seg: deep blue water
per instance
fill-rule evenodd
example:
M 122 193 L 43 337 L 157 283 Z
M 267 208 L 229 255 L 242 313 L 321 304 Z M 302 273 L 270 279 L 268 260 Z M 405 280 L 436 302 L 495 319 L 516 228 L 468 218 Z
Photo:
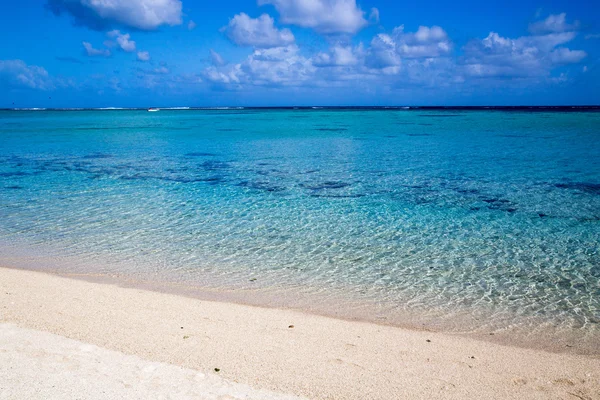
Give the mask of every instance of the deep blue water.
M 252 287 L 351 293 L 353 304 L 363 300 L 380 305 L 381 310 L 426 313 L 442 318 L 471 313 L 499 328 L 540 320 L 556 327 L 598 336 L 600 317 L 600 112 L 552 112 L 436 110 L 236 110 L 142 111 L 0 111 L 0 262 L 7 264 L 34 264 L 39 268 L 173 280 L 217 287 Z

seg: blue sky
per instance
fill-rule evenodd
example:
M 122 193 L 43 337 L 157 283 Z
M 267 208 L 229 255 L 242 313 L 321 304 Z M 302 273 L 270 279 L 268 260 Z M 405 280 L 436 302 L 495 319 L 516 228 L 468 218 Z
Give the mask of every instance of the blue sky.
M 24 0 L 2 4 L 0 32 L 4 38 L 0 51 L 0 107 L 216 106 L 327 105 L 463 105 L 600 104 L 600 5 L 592 1 L 563 1 L 511 0 L 496 2 L 446 0 L 415 2 L 375 0 L 223 0 L 216 2 L 184 0 Z

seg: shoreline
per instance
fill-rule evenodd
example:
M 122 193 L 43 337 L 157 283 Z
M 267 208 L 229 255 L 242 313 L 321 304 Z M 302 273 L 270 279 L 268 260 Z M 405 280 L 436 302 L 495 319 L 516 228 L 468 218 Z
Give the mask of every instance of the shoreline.
M 441 398 L 456 399 L 470 397 L 507 399 L 544 398 L 555 396 L 590 398 L 600 397 L 600 357 L 554 353 L 497 344 L 460 335 L 414 330 L 365 322 L 338 319 L 287 309 L 268 308 L 198 299 L 166 293 L 92 282 L 41 272 L 0 267 L 0 322 L 54 334 L 156 362 L 161 362 L 205 372 L 220 368 L 219 376 L 260 389 L 315 398 L 373 399 L 402 398 Z
M 351 322 L 365 323 L 420 332 L 433 332 L 512 347 L 550 352 L 558 354 L 584 355 L 600 359 L 600 332 L 588 332 L 584 343 L 582 331 L 559 332 L 552 330 L 553 326 L 542 319 L 528 322 L 527 326 L 513 324 L 509 326 L 477 323 L 481 317 L 467 314 L 453 316 L 450 320 L 438 321 L 435 314 L 424 317 L 418 311 L 394 310 L 394 315 L 388 315 L 390 309 L 378 309 L 378 305 L 370 299 L 361 300 L 348 298 L 349 293 L 334 291 L 334 295 L 323 295 L 310 290 L 305 292 L 291 288 L 268 289 L 264 287 L 224 287 L 204 286 L 199 282 L 173 281 L 166 279 L 136 276 L 125 273 L 92 273 L 55 269 L 41 269 L 31 268 L 29 264 L 17 266 L 3 263 L 0 268 L 21 271 L 28 271 L 92 283 L 128 289 L 135 289 L 166 294 L 198 300 L 277 310 L 291 311 L 309 315 Z

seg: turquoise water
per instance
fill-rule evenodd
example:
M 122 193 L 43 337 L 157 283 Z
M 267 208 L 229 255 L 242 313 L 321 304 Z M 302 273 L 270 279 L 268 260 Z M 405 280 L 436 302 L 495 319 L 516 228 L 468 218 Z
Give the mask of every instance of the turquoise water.
M 338 303 L 375 305 L 379 314 L 423 315 L 456 323 L 458 316 L 470 315 L 476 324 L 496 329 L 540 324 L 598 339 L 600 316 L 600 112 L 563 112 L 396 110 L 237 110 L 133 111 L 0 111 L 0 261 L 6 264 L 83 273 L 112 274 L 196 284 L 217 288 L 271 290 L 332 295 Z

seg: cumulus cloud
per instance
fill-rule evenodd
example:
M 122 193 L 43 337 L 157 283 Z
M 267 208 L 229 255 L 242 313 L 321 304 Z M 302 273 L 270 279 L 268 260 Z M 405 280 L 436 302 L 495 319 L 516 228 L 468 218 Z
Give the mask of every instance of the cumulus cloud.
M 281 31 L 275 28 L 272 18 L 266 15 L 256 19 L 240 13 L 223 29 L 232 41 L 241 45 L 254 46 L 254 51 L 240 62 L 227 63 L 212 49 L 210 55 L 211 65 L 199 73 L 205 83 L 227 90 L 249 90 L 252 86 L 281 88 L 286 87 L 321 89 L 334 87 L 344 90 L 365 90 L 372 92 L 447 87 L 473 87 L 481 85 L 506 85 L 504 78 L 518 78 L 519 85 L 545 82 L 551 84 L 566 82 L 570 71 L 563 67 L 560 75 L 555 72 L 558 67 L 577 64 L 587 57 L 586 52 L 568 47 L 578 34 L 574 29 L 579 23 L 567 24 L 566 17 L 559 15 L 543 21 L 544 26 L 530 28 L 538 33 L 515 38 L 504 37 L 492 31 L 486 38 L 469 41 L 458 55 L 453 55 L 454 45 L 446 31 L 438 26 L 420 26 L 416 31 L 407 32 L 402 25 L 388 32 L 378 34 L 365 44 L 352 45 L 342 36 L 328 36 L 329 50 L 305 54 L 292 39 L 285 45 L 281 44 Z M 310 14 L 303 8 L 309 1 L 262 0 L 264 4 L 273 4 L 281 12 L 282 22 L 295 10 L 297 15 Z M 356 8 L 355 2 L 313 0 L 314 9 L 323 9 L 324 5 L 349 4 Z M 302 24 L 324 34 L 323 24 L 317 29 L 317 23 L 306 20 Z M 292 18 L 283 23 L 301 23 Z M 234 35 L 235 29 L 239 29 L 239 35 Z M 335 33 L 344 33 L 339 28 Z
M 252 80 L 256 83 L 264 85 L 295 85 L 310 78 L 313 67 L 308 59 L 301 55 L 299 49 L 296 45 L 291 45 L 286 47 L 281 47 L 269 49 L 255 50 L 253 54 L 242 64 L 241 68 L 244 73 L 250 76 Z
M 140 61 L 149 61 L 150 59 L 150 55 L 148 51 L 141 51 L 137 52 L 137 59 Z
M 135 41 L 130 40 L 130 35 L 121 33 L 119 30 L 114 30 L 107 33 L 107 36 L 114 39 L 117 43 L 121 50 L 128 52 L 132 52 L 136 50 L 136 45 Z
M 267 87 L 329 88 L 333 87 L 360 90 L 364 89 L 417 86 L 422 87 L 448 85 L 458 81 L 453 75 L 455 66 L 451 58 L 408 59 L 399 66 L 384 68 L 373 68 L 365 63 L 368 52 L 362 45 L 354 47 L 336 44 L 326 52 L 320 52 L 309 58 L 302 55 L 296 45 L 267 49 L 256 50 L 241 63 L 210 66 L 203 71 L 202 75 L 205 81 L 229 90 L 240 90 L 254 86 Z
M 340 67 L 357 65 L 360 61 L 363 52 L 362 45 L 355 49 L 349 46 L 335 45 L 327 52 L 321 52 L 314 56 L 312 60 L 313 65 L 320 67 Z
M 241 70 L 241 64 L 235 64 L 237 65 L 229 66 L 226 68 L 219 68 L 216 66 L 212 66 L 205 69 L 202 73 L 203 77 L 209 82 L 214 84 L 218 84 L 227 86 L 233 84 L 240 84 L 241 82 L 240 78 L 243 74 Z
M 447 34 L 441 27 L 437 26 L 428 27 L 424 26 L 420 26 L 417 31 L 413 33 L 404 31 L 404 26 L 399 26 L 393 30 L 392 34 L 379 34 L 372 40 L 370 52 L 369 63 L 372 67 L 378 67 L 383 68 L 401 65 L 401 59 L 432 58 L 446 56 L 450 54 L 453 46 Z
M 369 52 L 368 64 L 373 67 L 378 68 L 383 68 L 399 66 L 401 62 L 401 58 L 396 49 L 396 44 L 393 38 L 387 34 L 378 34 L 371 42 L 371 46 Z
M 261 86 L 295 86 L 310 80 L 315 69 L 309 60 L 301 55 L 298 47 L 294 44 L 289 46 L 264 49 L 257 49 L 242 62 L 238 64 L 230 64 L 219 67 L 214 65 L 205 69 L 202 74 L 207 81 L 217 84 L 247 84 Z
M 203 70 L 203 76 L 206 81 L 232 88 L 240 88 L 251 85 L 260 86 L 304 86 L 308 85 L 321 87 L 342 86 L 351 81 L 358 85 L 380 81 L 390 82 L 390 77 L 394 76 L 394 81 L 412 79 L 416 82 L 431 84 L 443 75 L 448 80 L 447 72 L 454 63 L 448 56 L 452 50 L 452 44 L 446 32 L 441 27 L 421 27 L 415 32 L 405 32 L 402 25 L 389 34 L 380 34 L 373 39 L 370 47 L 365 48 L 362 43 L 356 46 L 351 46 L 342 41 L 334 44 L 326 51 L 322 51 L 310 56 L 303 56 L 296 44 L 267 48 L 258 48 L 242 62 L 234 64 L 226 64 L 211 51 L 213 65 Z M 435 61 L 442 58 L 448 60 L 441 62 Z
M 240 69 L 240 64 L 235 64 L 237 65 L 229 66 L 226 68 L 218 68 L 217 66 L 213 66 L 209 67 L 202 71 L 202 75 L 205 80 L 213 84 L 228 86 L 232 84 L 241 84 L 239 76 L 243 75 Z
M 579 26 L 579 21 L 575 21 L 571 24 L 566 23 L 566 13 L 562 13 L 560 14 L 552 15 L 548 16 L 545 20 L 535 22 L 529 25 L 529 31 L 534 34 L 557 33 L 577 30 Z
M 358 7 L 355 0 L 258 0 L 259 5 L 271 4 L 276 8 L 280 15 L 282 24 L 290 24 L 313 29 L 318 32 L 324 34 L 353 34 L 357 32 L 368 24 L 364 17 L 365 12 Z M 378 10 L 375 15 L 378 17 Z
M 182 23 L 182 4 L 180 0 L 47 0 L 47 6 L 55 15 L 68 14 L 73 18 L 75 24 L 84 26 L 96 30 L 105 30 L 116 26 L 120 26 L 144 30 L 153 30 L 163 25 L 178 25 Z
M 466 85 L 494 84 L 505 78 L 519 78 L 519 81 L 557 83 L 566 82 L 568 71 L 559 76 L 553 74 L 558 67 L 577 64 L 587 57 L 586 51 L 569 48 L 568 44 L 579 35 L 574 29 L 578 23 L 567 24 L 566 17 L 559 15 L 543 21 L 544 25 L 531 28 L 537 33 L 516 38 L 504 37 L 493 31 L 487 37 L 470 41 L 463 47 L 460 56 L 453 56 L 454 44 L 444 29 L 438 26 L 420 26 L 415 32 L 407 32 L 402 25 L 387 33 L 377 34 L 368 45 L 351 46 L 342 38 L 336 42 L 330 39 L 331 47 L 327 50 L 304 56 L 294 41 L 286 46 L 277 46 L 276 39 L 271 43 L 276 47 L 256 46 L 253 53 L 240 62 L 228 64 L 215 52 L 211 50 L 212 65 L 204 70 L 201 74 L 205 81 L 229 89 L 237 90 L 252 86 L 283 87 L 307 87 L 372 88 L 400 89 Z M 271 4 L 303 4 L 278 0 L 269 0 Z M 270 17 L 266 17 L 267 27 L 277 32 Z M 246 46 L 255 34 L 247 33 L 243 35 Z M 322 0 L 314 0 L 317 8 L 323 5 Z
M 89 56 L 98 56 L 109 57 L 111 54 L 110 50 L 106 49 L 97 49 L 93 48 L 92 44 L 88 42 L 82 42 L 83 45 L 86 53 Z
M 188 30 L 193 30 L 198 25 L 192 20 L 189 21 L 187 26 Z
M 577 50 L 571 50 L 565 47 L 557 47 L 573 40 L 577 34 L 573 32 L 552 33 L 545 35 L 526 36 L 515 39 L 503 37 L 492 31 L 485 39 L 472 41 L 464 47 L 464 64 L 467 75 L 481 77 L 526 77 L 547 75 L 553 68 L 559 65 L 578 63 L 588 55 L 583 51 Z
M 54 89 L 54 85 L 48 73 L 43 67 L 28 65 L 22 60 L 17 59 L 15 60 L 0 60 L 0 87 L 11 89 L 26 88 L 32 89 L 47 90 Z
M 240 13 L 232 18 L 229 23 L 223 30 L 231 41 L 240 46 L 252 46 L 258 48 L 264 48 L 285 46 L 293 43 L 295 39 L 293 33 L 288 29 L 278 30 L 274 25 L 274 21 L 269 15 L 264 14 L 257 18 L 250 18 L 246 13 Z

